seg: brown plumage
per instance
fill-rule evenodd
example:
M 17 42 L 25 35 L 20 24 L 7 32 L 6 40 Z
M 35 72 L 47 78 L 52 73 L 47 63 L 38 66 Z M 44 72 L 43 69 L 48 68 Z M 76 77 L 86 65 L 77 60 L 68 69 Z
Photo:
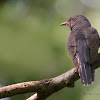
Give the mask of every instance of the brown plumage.
M 69 53 L 72 58 L 73 63 L 75 67 L 77 67 L 81 80 L 81 81 L 84 86 L 88 86 L 90 84 L 94 81 L 94 69 L 93 64 L 95 61 L 98 54 L 99 42 L 99 36 L 97 30 L 95 28 L 91 27 L 91 25 L 87 18 L 82 15 L 78 15 L 70 17 L 67 21 L 59 25 L 64 25 L 68 26 L 71 31 L 68 38 L 67 45 L 67 46 Z

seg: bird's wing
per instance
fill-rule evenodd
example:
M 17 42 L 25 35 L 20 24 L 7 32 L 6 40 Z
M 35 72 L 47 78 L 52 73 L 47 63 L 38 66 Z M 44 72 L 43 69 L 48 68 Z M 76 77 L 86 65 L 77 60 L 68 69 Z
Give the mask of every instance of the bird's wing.
M 90 63 L 90 49 L 87 42 L 85 35 L 80 33 L 81 34 L 77 34 L 75 39 L 76 43 L 76 57 L 79 64 L 79 73 L 81 80 L 82 84 L 84 85 L 88 85 L 92 83 L 93 80 L 94 82 L 94 70 L 91 64 Z
M 99 36 L 97 30 L 91 27 L 89 27 L 89 29 L 85 34 L 86 39 L 88 46 L 90 49 L 90 62 L 93 63 L 94 63 L 98 54 L 98 50 L 100 42 L 99 44 Z

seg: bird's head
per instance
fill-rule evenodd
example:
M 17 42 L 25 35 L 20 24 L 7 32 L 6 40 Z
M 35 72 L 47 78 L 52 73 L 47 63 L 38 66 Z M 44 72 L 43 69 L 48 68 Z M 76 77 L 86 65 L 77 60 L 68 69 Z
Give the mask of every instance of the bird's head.
M 71 17 L 67 20 L 67 21 L 60 24 L 60 26 L 66 25 L 67 26 L 68 26 L 71 31 L 74 29 L 78 29 L 83 27 L 84 26 L 91 26 L 91 25 L 87 18 L 82 15 L 76 15 Z

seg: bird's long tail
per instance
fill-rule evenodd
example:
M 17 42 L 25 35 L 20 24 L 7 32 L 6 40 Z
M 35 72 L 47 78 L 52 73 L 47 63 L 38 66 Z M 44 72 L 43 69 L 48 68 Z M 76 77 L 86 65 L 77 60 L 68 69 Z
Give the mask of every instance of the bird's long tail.
M 80 74 L 81 81 L 84 86 L 88 86 L 89 85 L 93 82 L 94 82 L 94 70 L 92 66 L 92 65 L 81 63 L 79 70 L 79 76 Z
M 92 65 L 91 63 L 90 65 L 90 51 L 88 46 L 87 43 L 85 36 L 82 34 L 80 34 L 76 36 L 76 45 L 77 53 L 77 57 L 79 64 L 79 73 L 81 80 L 82 84 L 85 86 L 87 86 L 91 84 L 92 82 L 93 84 L 94 78 L 94 69 Z

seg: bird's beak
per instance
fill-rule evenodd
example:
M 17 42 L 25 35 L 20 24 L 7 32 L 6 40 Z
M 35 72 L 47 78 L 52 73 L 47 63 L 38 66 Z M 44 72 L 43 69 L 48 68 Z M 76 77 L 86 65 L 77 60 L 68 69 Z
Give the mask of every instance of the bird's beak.
M 68 27 L 69 23 L 67 21 L 62 23 L 61 22 L 60 26 L 67 25 Z

